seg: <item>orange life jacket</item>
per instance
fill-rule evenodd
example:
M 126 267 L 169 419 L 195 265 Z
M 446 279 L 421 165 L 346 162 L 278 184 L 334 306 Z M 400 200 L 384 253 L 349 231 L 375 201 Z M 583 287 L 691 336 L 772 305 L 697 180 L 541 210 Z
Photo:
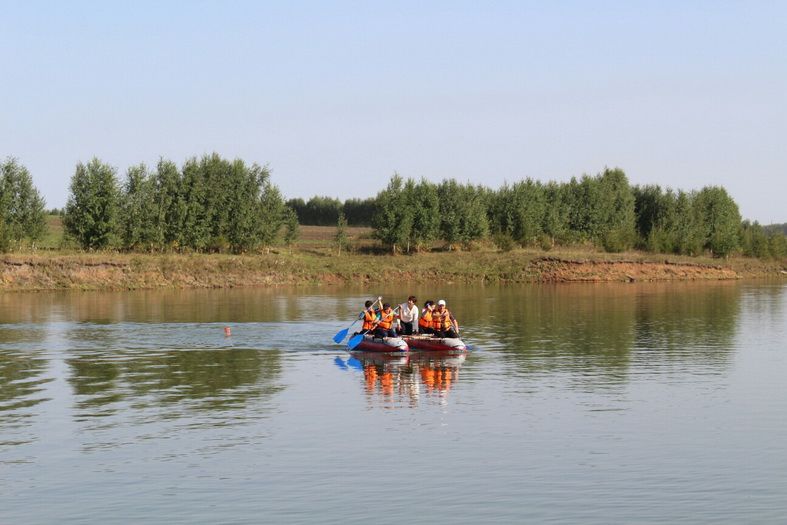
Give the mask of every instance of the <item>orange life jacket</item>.
M 388 313 L 381 311 L 380 316 L 379 326 L 384 329 L 390 329 L 393 323 L 395 316 L 393 310 Z
M 442 329 L 443 324 L 442 315 L 436 310 L 432 312 L 431 320 L 432 324 L 432 328 L 437 331 L 443 330 Z
M 423 328 L 430 328 L 432 324 L 432 313 L 429 309 L 425 309 L 419 321 L 418 325 Z
M 452 326 L 450 312 L 445 308 L 442 313 L 435 311 L 432 316 L 432 329 L 439 331 L 444 331 L 449 330 Z
M 364 320 L 362 330 L 370 330 L 374 328 L 374 324 L 377 318 L 376 313 L 372 310 L 366 310 L 364 313 Z

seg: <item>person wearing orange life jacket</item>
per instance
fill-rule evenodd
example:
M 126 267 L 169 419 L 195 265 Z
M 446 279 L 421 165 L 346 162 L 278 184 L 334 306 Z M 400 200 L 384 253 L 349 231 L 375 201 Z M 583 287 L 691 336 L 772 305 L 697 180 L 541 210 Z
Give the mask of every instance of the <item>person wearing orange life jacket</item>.
M 419 329 L 420 334 L 430 334 L 434 333 L 432 326 L 432 315 L 434 308 L 434 302 L 428 299 L 424 304 L 424 308 L 418 323 Z
M 370 333 L 371 334 L 376 327 L 379 316 L 379 310 L 375 308 L 376 303 L 382 304 L 380 296 L 374 301 L 365 301 L 364 306 L 364 310 L 359 314 L 358 319 L 363 321 L 363 323 L 360 331 L 356 331 L 354 335 Z
M 379 318 L 377 321 L 377 326 L 374 332 L 375 337 L 383 338 L 384 337 L 397 337 L 395 330 L 393 328 L 395 318 L 395 314 L 389 303 L 384 303 L 382 309 L 379 313 Z
M 458 336 L 459 328 L 458 323 L 451 313 L 447 310 L 445 301 L 441 299 L 437 302 L 437 307 L 432 314 L 432 327 L 436 337 L 445 338 L 457 338 Z
M 366 333 L 375 330 L 378 318 L 377 313 L 372 306 L 376 303 L 367 300 L 365 303 L 365 309 L 362 313 L 363 324 L 361 333 Z

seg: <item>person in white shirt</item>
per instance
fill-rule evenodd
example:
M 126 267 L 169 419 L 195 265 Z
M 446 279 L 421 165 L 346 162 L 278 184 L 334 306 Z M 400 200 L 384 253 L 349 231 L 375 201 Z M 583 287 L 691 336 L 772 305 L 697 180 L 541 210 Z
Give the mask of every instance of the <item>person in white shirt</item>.
M 415 332 L 413 329 L 419 318 L 419 310 L 416 304 L 417 300 L 415 296 L 409 296 L 407 302 L 398 306 L 399 313 L 398 318 L 400 322 L 400 335 L 411 335 Z

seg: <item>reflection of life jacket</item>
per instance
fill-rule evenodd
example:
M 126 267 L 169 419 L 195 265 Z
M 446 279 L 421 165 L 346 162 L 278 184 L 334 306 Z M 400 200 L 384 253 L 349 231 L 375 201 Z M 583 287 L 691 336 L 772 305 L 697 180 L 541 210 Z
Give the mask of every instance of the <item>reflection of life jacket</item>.
M 362 327 L 362 330 L 370 330 L 374 328 L 374 324 L 377 318 L 376 313 L 372 310 L 366 310 L 364 313 L 364 319 Z
M 431 328 L 432 322 L 432 313 L 429 309 L 425 309 L 418 323 L 419 327 L 426 328 Z
M 391 311 L 388 313 L 381 311 L 380 316 L 379 326 L 384 329 L 390 329 L 393 323 L 395 315 L 393 311 Z
M 393 376 L 391 372 L 384 372 L 380 379 L 380 383 L 383 394 L 388 396 L 393 395 L 394 385 Z
M 434 312 L 432 316 L 432 329 L 439 331 L 443 331 L 448 330 L 452 328 L 451 317 L 449 312 L 446 308 L 442 313 Z

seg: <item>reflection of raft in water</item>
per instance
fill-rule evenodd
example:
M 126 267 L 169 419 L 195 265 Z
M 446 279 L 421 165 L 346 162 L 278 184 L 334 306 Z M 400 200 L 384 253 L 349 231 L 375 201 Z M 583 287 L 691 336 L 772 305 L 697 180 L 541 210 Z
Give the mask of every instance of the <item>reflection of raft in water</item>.
M 415 350 L 437 352 L 448 352 L 452 353 L 463 352 L 467 350 L 465 343 L 459 338 L 437 338 L 431 335 L 413 335 L 402 337 L 411 349 Z
M 408 344 L 401 337 L 393 337 L 377 338 L 370 335 L 364 335 L 362 341 L 353 349 L 356 350 L 370 352 L 407 352 L 409 348 Z
M 410 365 L 410 354 L 407 352 L 390 352 L 358 351 L 357 349 L 350 352 L 350 355 L 359 362 L 364 367 L 371 365 L 380 367 L 385 369 L 392 370 Z
M 387 398 L 398 393 L 403 397 L 408 397 L 413 401 L 417 401 L 419 394 L 419 382 L 426 388 L 426 393 L 437 393 L 442 396 L 450 390 L 459 377 L 459 370 L 464 362 L 467 354 L 464 350 L 453 353 L 439 351 L 383 352 L 351 351 L 352 357 L 358 361 L 362 367 L 367 393 L 379 392 Z

